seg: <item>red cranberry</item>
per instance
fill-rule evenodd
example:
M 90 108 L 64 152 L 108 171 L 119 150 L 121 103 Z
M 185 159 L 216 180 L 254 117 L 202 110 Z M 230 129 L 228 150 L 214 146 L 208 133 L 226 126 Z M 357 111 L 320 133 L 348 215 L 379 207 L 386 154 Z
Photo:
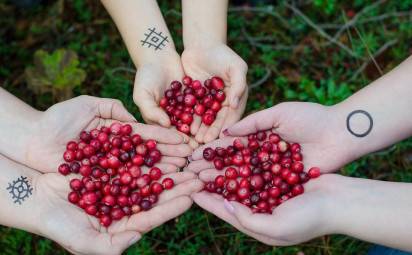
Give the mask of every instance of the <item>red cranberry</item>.
M 101 215 L 99 221 L 101 226 L 102 225 L 104 227 L 109 227 L 107 226 L 111 225 L 112 221 L 111 217 L 107 215 Z
M 110 213 L 112 219 L 115 220 L 119 220 L 124 217 L 124 213 L 122 209 L 118 208 L 113 208 Z
M 243 200 L 249 198 L 250 193 L 248 189 L 246 188 L 239 188 L 237 191 L 237 197 L 241 200 Z
M 145 199 L 143 199 L 140 204 L 141 209 L 145 211 L 149 210 L 152 206 L 152 204 L 149 200 Z
M 224 161 L 220 158 L 216 158 L 213 160 L 214 166 L 217 170 L 222 170 L 224 167 Z
M 162 184 L 164 188 L 165 189 L 169 190 L 169 189 L 173 188 L 174 184 L 174 183 L 173 179 L 169 178 L 165 178 L 162 182 Z
M 65 151 L 63 155 L 63 159 L 67 162 L 71 162 L 75 160 L 76 156 L 75 152 L 70 150 L 66 150 L 68 151 Z
M 238 182 L 234 179 L 231 179 L 226 182 L 226 186 L 225 187 L 228 192 L 231 193 L 237 192 L 238 186 L 239 186 Z
M 245 165 L 241 166 L 239 168 L 239 176 L 244 177 L 249 177 L 252 173 L 252 172 L 249 166 Z
M 68 201 L 74 204 L 76 204 L 79 200 L 80 199 L 78 194 L 75 192 L 73 191 L 69 193 L 68 196 Z
M 231 167 L 230 167 L 226 169 L 225 174 L 226 178 L 229 179 L 236 179 L 238 175 L 237 170 L 235 168 Z
M 201 104 L 197 104 L 194 108 L 194 113 L 199 116 L 202 116 L 206 110 L 205 106 Z
M 184 76 L 182 80 L 183 84 L 183 85 L 188 86 L 190 86 L 192 83 L 192 78 L 188 76 Z
M 97 201 L 97 197 L 95 193 L 93 192 L 86 192 L 82 197 L 87 205 L 95 204 Z
M 86 177 L 91 175 L 92 171 L 91 167 L 87 165 L 82 165 L 79 170 L 79 172 L 81 175 Z
M 293 185 L 292 191 L 291 191 L 293 195 L 293 196 L 297 196 L 303 193 L 304 193 L 304 187 L 302 185 L 298 184 L 294 186 Z
M 151 192 L 154 194 L 158 195 L 163 192 L 163 187 L 160 183 L 156 182 L 155 182 L 151 184 Z
M 251 176 L 250 182 L 251 186 L 254 190 L 260 190 L 263 186 L 264 182 L 263 178 L 259 175 L 254 174 L 256 175 Z
M 273 187 L 269 189 L 268 192 L 269 196 L 273 198 L 276 198 L 280 196 L 281 192 L 281 190 L 277 187 Z
M 116 200 L 114 196 L 110 195 L 105 195 L 102 200 L 102 203 L 108 206 L 114 206 L 116 204 Z
M 213 150 L 213 149 L 209 147 L 203 150 L 203 158 L 208 161 L 212 161 L 214 159 L 216 155 L 215 150 Z
M 215 118 L 215 116 L 211 114 L 206 114 L 202 116 L 202 122 L 206 125 L 210 125 L 214 122 Z
M 58 169 L 59 173 L 66 176 L 66 175 L 70 174 L 71 170 L 70 166 L 68 164 L 64 163 L 62 164 L 58 167 Z
M 211 87 L 217 90 L 222 90 L 224 87 L 224 83 L 222 79 L 219 77 L 215 76 L 211 78 Z
M 308 174 L 310 178 L 316 178 L 320 176 L 321 172 L 320 173 L 320 168 L 316 167 L 313 167 L 309 169 Z

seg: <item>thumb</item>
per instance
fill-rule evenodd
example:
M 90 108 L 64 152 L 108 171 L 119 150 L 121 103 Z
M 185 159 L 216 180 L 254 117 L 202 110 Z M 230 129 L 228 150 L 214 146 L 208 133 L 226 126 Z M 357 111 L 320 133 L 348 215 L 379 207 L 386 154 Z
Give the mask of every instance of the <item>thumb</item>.
M 247 73 L 247 66 L 245 63 L 244 66 L 238 67 L 232 67 L 230 71 L 230 75 L 231 85 L 229 95 L 229 104 L 231 108 L 237 108 L 239 104 L 240 100 L 242 96 L 247 90 L 247 81 L 246 77 Z
M 130 246 L 134 244 L 141 238 L 141 234 L 135 231 L 126 231 L 118 233 L 117 233 L 112 236 L 112 244 L 117 247 L 117 248 L 120 252 L 121 253 L 122 252 Z
M 94 109 L 96 116 L 105 119 L 111 119 L 123 122 L 135 122 L 137 121 L 133 115 L 129 113 L 120 100 L 108 98 L 103 98 L 88 96 L 81 96 L 76 99 L 90 106 Z
M 224 204 L 225 209 L 234 216 L 243 227 L 252 232 L 263 234 L 267 234 L 266 227 L 270 224 L 270 220 L 267 215 L 259 214 L 255 214 L 248 208 L 246 206 L 236 202 L 230 202 L 225 199 Z
M 274 127 L 274 120 L 277 118 L 273 109 L 274 108 L 269 108 L 250 115 L 246 117 L 227 129 L 223 131 L 223 135 L 238 136 L 244 136 L 255 133 L 259 131 L 266 130 L 270 129 Z
M 150 93 L 144 89 L 135 86 L 134 97 L 134 101 L 139 108 L 143 118 L 146 122 L 151 123 L 157 123 L 165 127 L 170 127 L 170 122 L 169 117 L 166 113 L 158 104 L 155 100 L 155 96 Z

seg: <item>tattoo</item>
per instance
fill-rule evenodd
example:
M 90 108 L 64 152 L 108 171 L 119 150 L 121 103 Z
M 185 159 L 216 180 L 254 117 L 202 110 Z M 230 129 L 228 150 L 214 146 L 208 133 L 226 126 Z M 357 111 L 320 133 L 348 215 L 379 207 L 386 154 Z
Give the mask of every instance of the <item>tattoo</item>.
M 32 193 L 33 188 L 32 188 L 27 180 L 27 177 L 25 177 L 21 176 L 21 177 L 11 183 L 10 182 L 7 188 L 7 189 L 11 195 L 13 200 L 14 200 L 14 203 L 17 203 L 21 205 L 22 201 L 29 197 Z
M 371 131 L 373 127 L 373 120 L 370 114 L 367 112 L 363 110 L 354 110 L 356 111 L 352 111 L 348 116 L 346 120 L 346 123 L 348 131 L 353 135 L 357 137 L 364 137 L 368 135 Z M 355 115 L 363 115 L 367 117 L 369 123 L 369 127 L 363 132 L 354 132 L 352 128 L 350 122 L 351 118 Z
M 163 35 L 162 36 L 162 32 L 157 32 L 155 28 L 149 28 L 147 33 L 143 34 L 146 36 L 144 40 L 141 40 L 142 44 L 140 45 L 149 47 L 150 48 L 153 46 L 155 50 L 160 50 L 164 47 L 166 42 L 169 42 L 168 37 Z

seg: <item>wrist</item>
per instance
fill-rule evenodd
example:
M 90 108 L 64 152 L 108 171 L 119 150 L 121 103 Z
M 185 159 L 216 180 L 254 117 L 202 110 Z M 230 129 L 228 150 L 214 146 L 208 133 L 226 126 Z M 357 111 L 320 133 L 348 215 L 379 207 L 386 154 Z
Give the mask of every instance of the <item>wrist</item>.
M 200 50 L 203 51 L 222 46 L 226 46 L 226 38 L 221 38 L 209 39 L 205 36 L 198 36 L 201 37 L 194 40 L 184 40 L 184 49 L 185 51 L 189 51 L 193 50 L 198 51 Z
M 139 68 L 146 65 L 157 65 L 155 66 L 164 65 L 173 65 L 180 64 L 180 56 L 174 48 L 173 49 L 169 48 L 170 49 L 165 49 L 160 52 L 161 53 L 155 55 L 153 54 L 148 55 L 144 56 L 144 55 L 137 60 L 137 57 L 132 59 L 136 59 L 135 64 L 136 62 L 136 67 Z

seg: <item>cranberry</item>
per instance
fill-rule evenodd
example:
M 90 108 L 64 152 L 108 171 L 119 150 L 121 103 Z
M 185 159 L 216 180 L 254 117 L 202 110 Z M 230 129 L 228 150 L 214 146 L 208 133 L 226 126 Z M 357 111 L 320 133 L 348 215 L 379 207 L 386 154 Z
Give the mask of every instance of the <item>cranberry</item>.
M 99 221 L 101 226 L 102 225 L 103 227 L 107 227 L 111 225 L 112 221 L 111 217 L 107 215 L 101 215 Z
M 202 122 L 206 125 L 210 125 L 214 122 L 215 118 L 215 116 L 211 114 L 206 114 L 202 116 Z
M 71 162 L 75 160 L 76 156 L 75 152 L 71 150 L 66 150 L 68 151 L 65 151 L 63 155 L 63 159 L 67 162 Z
M 255 174 L 256 175 L 251 176 L 250 182 L 251 186 L 254 190 L 260 190 L 263 186 L 264 182 L 263 178 L 259 175 Z
M 229 179 L 236 179 L 238 176 L 237 170 L 234 168 L 232 167 L 230 167 L 226 169 L 225 174 L 226 178 Z
M 149 200 L 143 199 L 140 204 L 141 209 L 145 211 L 149 210 L 152 206 L 152 204 Z
M 162 184 L 164 188 L 165 189 L 169 189 L 173 188 L 174 184 L 174 183 L 173 179 L 169 178 L 165 178 L 162 182 Z
M 224 83 L 222 79 L 219 77 L 215 76 L 211 78 L 211 87 L 217 90 L 222 90 L 224 87 Z
M 222 170 L 224 167 L 224 161 L 220 158 L 215 158 L 213 161 L 214 167 L 218 170 Z
M 71 169 L 69 165 L 65 163 L 64 163 L 62 164 L 58 167 L 58 169 L 59 173 L 63 175 L 67 175 L 70 174 L 71 170 Z
M 183 84 L 183 85 L 188 86 L 190 86 L 192 83 L 192 78 L 188 76 L 184 76 L 182 80 Z
M 321 172 L 320 173 L 320 168 L 316 167 L 313 167 L 309 169 L 308 174 L 310 178 L 316 178 L 320 176 Z
M 231 179 L 226 182 L 226 187 L 225 185 L 226 190 L 230 193 L 233 193 L 237 191 L 239 185 L 237 181 L 235 179 Z
M 91 167 L 88 165 L 82 165 L 79 170 L 79 172 L 82 176 L 86 176 L 86 177 L 91 175 L 92 171 Z
M 213 149 L 209 147 L 203 150 L 203 158 L 208 161 L 212 161 L 214 159 L 216 155 L 215 150 L 213 150 Z
M 97 197 L 95 193 L 93 192 L 86 192 L 82 197 L 87 205 L 95 204 L 97 201 Z
M 69 193 L 68 196 L 68 201 L 74 204 L 76 204 L 79 200 L 80 199 L 78 194 L 75 192 L 73 191 Z
M 113 208 L 110 213 L 111 218 L 114 220 L 119 220 L 124 217 L 124 213 L 122 209 L 118 208 Z
M 244 166 L 240 166 L 239 169 L 239 176 L 244 177 L 249 177 L 252 173 L 252 172 L 249 166 L 247 165 L 242 165 Z
M 152 182 L 150 189 L 151 187 L 151 192 L 154 194 L 158 195 L 163 192 L 163 187 L 160 183 L 156 182 L 154 182 L 153 184 Z

